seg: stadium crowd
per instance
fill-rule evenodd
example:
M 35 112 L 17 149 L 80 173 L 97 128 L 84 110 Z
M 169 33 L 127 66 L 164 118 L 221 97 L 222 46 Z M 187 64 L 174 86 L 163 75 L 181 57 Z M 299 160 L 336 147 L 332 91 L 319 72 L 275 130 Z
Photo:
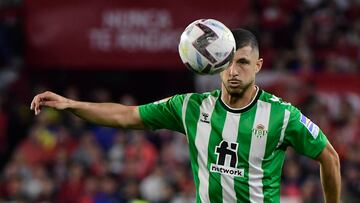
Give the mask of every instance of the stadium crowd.
M 261 54 L 265 62 L 265 67 L 275 70 L 284 71 L 290 71 L 298 73 L 332 72 L 341 73 L 352 73 L 360 71 L 359 62 L 360 50 L 360 20 L 359 15 L 360 3 L 355 0 L 333 0 L 329 1 L 319 0 L 297 0 L 293 1 L 277 0 L 260 0 L 253 4 L 253 9 L 251 13 L 248 17 L 247 27 L 255 32 L 261 41 L 260 44 Z
M 21 43 L 20 16 L 0 1 L 0 156 L 1 160 L 0 191 L 0 202 L 62 202 L 67 203 L 120 202 L 183 203 L 194 202 L 195 189 L 191 172 L 186 139 L 184 135 L 167 131 L 140 131 L 117 129 L 91 125 L 70 114 L 44 109 L 40 115 L 35 117 L 29 109 L 30 100 L 33 95 L 46 88 L 39 88 L 39 81 L 32 81 L 32 73 L 26 70 L 26 64 L 21 64 Z M 261 54 L 265 62 L 263 69 L 276 72 L 290 72 L 301 75 L 331 73 L 340 74 L 360 74 L 360 2 L 356 0 L 297 0 L 293 1 L 277 0 L 262 0 L 254 2 L 245 27 L 254 31 L 261 41 Z M 338 92 L 336 97 L 329 98 L 320 92 L 314 92 L 308 84 L 300 82 L 298 87 L 290 86 L 277 94 L 297 106 L 310 118 L 321 127 L 340 155 L 342 174 L 342 198 L 344 202 L 360 202 L 360 106 L 359 95 L 355 96 Z M 293 150 L 288 149 L 282 177 L 282 202 L 289 203 L 305 202 L 312 203 L 322 202 L 322 197 L 318 165 L 315 161 L 299 156 Z M 104 89 L 86 90 L 91 97 L 85 98 L 77 86 L 56 84 L 61 94 L 72 98 L 98 102 L 113 101 L 128 104 L 140 104 L 144 101 L 137 101 L 136 95 L 123 95 Z

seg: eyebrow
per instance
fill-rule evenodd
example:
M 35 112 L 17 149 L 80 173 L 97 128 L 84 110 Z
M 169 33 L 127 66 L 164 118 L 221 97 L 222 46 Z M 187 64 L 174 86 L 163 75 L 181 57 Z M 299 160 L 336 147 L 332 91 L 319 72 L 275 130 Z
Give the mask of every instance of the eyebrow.
M 245 58 L 241 58 L 236 61 L 238 63 L 243 63 L 250 64 L 250 60 Z

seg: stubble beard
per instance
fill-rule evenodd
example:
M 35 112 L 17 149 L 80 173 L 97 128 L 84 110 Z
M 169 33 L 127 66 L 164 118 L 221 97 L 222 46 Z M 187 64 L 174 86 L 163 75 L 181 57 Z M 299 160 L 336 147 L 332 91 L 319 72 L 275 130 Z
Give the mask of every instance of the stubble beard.
M 227 92 L 230 96 L 239 98 L 243 97 L 244 93 L 251 87 L 254 82 L 253 80 L 251 81 L 246 84 L 242 85 L 241 86 L 236 88 L 232 88 L 227 85 L 223 83 L 224 86 Z

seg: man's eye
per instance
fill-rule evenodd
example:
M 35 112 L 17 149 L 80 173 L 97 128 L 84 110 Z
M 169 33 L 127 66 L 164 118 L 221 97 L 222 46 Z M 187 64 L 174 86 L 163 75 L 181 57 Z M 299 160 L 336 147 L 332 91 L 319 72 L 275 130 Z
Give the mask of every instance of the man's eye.
M 237 63 L 242 65 L 247 64 L 249 63 L 246 61 L 238 61 Z

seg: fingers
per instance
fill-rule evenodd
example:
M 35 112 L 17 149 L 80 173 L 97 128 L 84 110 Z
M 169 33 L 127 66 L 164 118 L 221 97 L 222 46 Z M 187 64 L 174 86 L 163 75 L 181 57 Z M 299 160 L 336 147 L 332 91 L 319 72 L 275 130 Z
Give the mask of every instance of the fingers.
M 35 96 L 31 104 L 31 109 L 35 111 L 35 115 L 38 115 L 40 112 L 41 111 L 40 107 L 41 103 L 40 105 L 41 100 L 42 100 L 40 95 L 36 95 L 38 96 Z
M 45 101 L 49 99 L 50 97 L 50 92 L 46 92 L 39 94 L 34 97 L 31 103 L 30 108 L 30 109 L 35 111 L 35 115 L 38 115 L 39 114 L 41 110 L 41 106 L 46 106 L 46 105 Z
M 35 104 L 35 102 L 34 104 L 35 100 L 36 96 L 35 96 L 32 101 L 30 106 L 30 110 L 34 110 Z

